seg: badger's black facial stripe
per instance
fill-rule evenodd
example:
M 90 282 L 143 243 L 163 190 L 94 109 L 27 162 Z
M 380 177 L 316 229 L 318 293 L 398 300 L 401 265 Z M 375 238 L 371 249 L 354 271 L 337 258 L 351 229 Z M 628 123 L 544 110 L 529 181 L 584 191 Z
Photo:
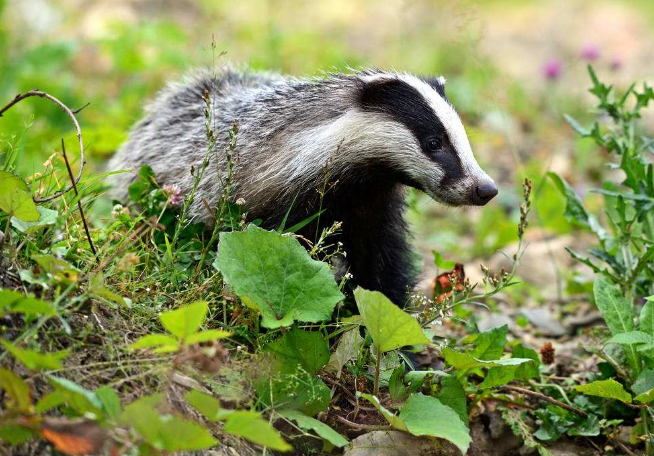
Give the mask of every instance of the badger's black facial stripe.
M 463 170 L 460 158 L 450 141 L 443 125 L 429 104 L 416 88 L 399 79 L 384 79 L 365 83 L 361 95 L 360 102 L 363 109 L 370 112 L 383 112 L 404 125 L 413 133 L 425 154 L 432 160 L 440 165 L 444 172 L 446 181 L 463 177 Z M 442 144 L 442 151 L 435 153 L 429 150 L 428 145 L 429 139 L 438 137 Z M 443 87 L 438 81 L 433 81 L 438 84 Z

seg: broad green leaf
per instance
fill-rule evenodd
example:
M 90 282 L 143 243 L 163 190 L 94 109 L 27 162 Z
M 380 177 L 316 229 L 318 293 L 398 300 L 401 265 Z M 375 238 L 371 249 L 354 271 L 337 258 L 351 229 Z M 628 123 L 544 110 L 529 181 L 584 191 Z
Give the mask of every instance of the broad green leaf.
M 50 384 L 67 397 L 65 401 L 72 408 L 81 415 L 91 413 L 97 416 L 101 414 L 102 403 L 98 397 L 91 391 L 70 380 L 50 375 L 47 375 Z
M 229 337 L 233 334 L 228 331 L 213 329 L 208 330 L 195 333 L 186 338 L 186 344 L 193 344 L 205 342 L 213 341 Z
M 646 301 L 641 311 L 640 315 L 639 330 L 644 332 L 654 337 L 654 301 L 650 296 Z
M 281 337 L 281 338 L 269 344 L 265 347 L 265 351 L 274 355 L 276 365 L 280 371 L 289 372 L 295 372 L 298 365 L 311 374 L 317 373 L 327 362 L 329 358 L 329 348 L 328 343 L 323 337 L 321 333 L 316 331 L 312 332 L 303 331 L 295 327 Z
M 576 390 L 587 395 L 615 399 L 627 403 L 632 403 L 632 396 L 626 391 L 624 389 L 623 385 L 612 379 L 608 379 L 589 383 L 590 384 L 580 385 L 575 387 Z
M 9 407 L 17 409 L 18 411 L 25 412 L 29 411 L 31 404 L 31 396 L 30 389 L 24 381 L 10 370 L 4 368 L 0 368 L 0 385 L 5 392 L 6 397 L 10 398 Z
M 234 411 L 229 414 L 223 427 L 223 431 L 231 434 L 240 436 L 258 445 L 282 452 L 290 451 L 293 447 L 283 440 L 278 431 L 273 428 L 268 421 L 264 420 L 259 413 L 252 411 Z
M 521 366 L 503 366 L 501 367 L 494 367 L 490 368 L 483 382 L 479 386 L 480 389 L 484 389 L 491 388 L 504 385 L 512 381 L 515 377 L 516 369 Z M 526 363 L 523 365 L 528 365 L 533 363 Z
M 245 232 L 221 232 L 215 266 L 221 271 L 225 280 L 239 296 L 247 296 L 258 307 L 262 314 L 262 326 L 269 328 L 274 328 L 291 325 L 293 321 L 316 322 L 329 319 L 335 306 L 343 297 L 336 284 L 327 264 L 312 259 L 307 252 L 294 237 L 266 231 L 251 224 Z
M 453 376 L 447 376 L 440 379 L 440 389 L 438 392 L 437 398 L 442 404 L 447 406 L 454 410 L 462 421 L 467 425 L 468 423 L 467 401 L 467 397 L 464 389 L 460 382 Z
M 95 391 L 96 396 L 102 405 L 102 409 L 106 417 L 113 420 L 117 420 L 120 416 L 122 412 L 122 409 L 120 399 L 114 390 L 110 386 L 106 386 L 100 388 Z
M 0 209 L 12 216 L 27 222 L 34 222 L 38 220 L 40 216 L 35 203 L 33 202 L 29 186 L 19 177 L 7 171 L 0 171 Z
M 356 359 L 363 343 L 363 339 L 360 334 L 359 327 L 356 327 L 343 333 L 340 338 L 336 349 L 330 357 L 329 361 L 325 367 L 325 370 L 335 374 L 337 378 L 340 378 L 343 367 L 352 359 Z
M 41 414 L 53 409 L 65 403 L 67 399 L 68 395 L 64 392 L 60 390 L 56 390 L 42 396 L 35 405 L 35 409 L 37 413 Z
M 400 309 L 381 293 L 377 291 L 369 291 L 359 287 L 354 292 L 356 303 L 363 321 L 371 337 L 376 348 L 382 352 L 385 352 L 409 345 L 428 344 L 430 343 L 415 318 Z
M 459 371 L 464 371 L 473 368 L 483 367 L 514 366 L 533 361 L 531 359 L 523 358 L 512 358 L 493 360 L 479 360 L 467 354 L 456 351 L 448 347 L 444 347 L 442 353 L 447 363 Z
M 148 334 L 140 338 L 135 342 L 129 345 L 129 349 L 138 349 L 156 347 L 158 348 L 153 351 L 160 353 L 175 352 L 180 348 L 180 344 L 178 340 L 170 336 L 163 334 Z
M 441 438 L 450 441 L 460 449 L 463 454 L 466 453 L 471 442 L 471 438 L 469 430 L 456 412 L 451 408 L 443 404 L 436 398 L 418 393 L 411 396 L 405 403 L 400 412 L 400 419 L 402 419 L 410 433 L 417 436 L 429 436 Z
M 126 406 L 120 418 L 122 423 L 130 426 L 148 443 L 158 450 L 164 450 L 169 452 L 187 450 L 199 450 L 211 447 L 218 443 L 207 429 L 199 423 L 174 415 L 163 414 L 156 410 L 149 397 L 144 400 L 140 399 Z
M 501 358 L 507 341 L 506 335 L 508 331 L 508 325 L 503 325 L 478 334 L 473 343 L 475 347 L 471 353 L 472 357 L 482 360 L 493 360 Z
M 560 192 L 566 199 L 566 206 L 564 214 L 567 220 L 572 221 L 593 231 L 601 239 L 606 239 L 606 234 L 604 228 L 600 225 L 595 216 L 587 212 L 581 200 L 571 186 L 562 178 L 557 174 L 553 172 L 548 172 L 547 174 Z
M 102 298 L 120 305 L 125 305 L 127 304 L 124 298 L 114 293 L 108 289 L 105 285 L 104 280 L 104 276 L 100 273 L 92 274 L 89 280 L 89 285 L 88 290 L 90 293 Z
M 61 369 L 62 365 L 62 360 L 68 356 L 69 351 L 62 351 L 51 353 L 42 354 L 36 351 L 27 349 L 23 349 L 14 345 L 9 342 L 4 340 L 0 340 L 0 343 L 17 359 L 29 369 L 35 371 L 44 370 L 52 370 Z
M 609 339 L 606 343 L 613 343 L 623 345 L 646 344 L 654 344 L 654 337 L 647 333 L 640 331 L 631 331 L 628 332 L 617 334 Z
M 645 404 L 648 404 L 654 401 L 654 388 L 651 389 L 634 397 L 634 401 Z
M 444 260 L 442 255 L 438 252 L 432 249 L 432 253 L 434 258 L 434 263 L 438 269 L 445 270 L 451 270 L 455 268 L 456 262 L 454 261 L 449 260 L 449 261 Z
M 225 413 L 221 406 L 219 399 L 209 394 L 196 390 L 190 390 L 185 397 L 186 401 L 194 407 L 210 421 L 214 422 L 219 421 L 225 418 Z
M 4 289 L 0 291 L 0 315 L 6 312 L 17 313 L 22 313 L 26 315 L 46 315 L 51 316 L 57 313 L 50 303 L 34 298 L 24 296 L 23 294 L 12 290 Z
M 273 407 L 277 409 L 291 409 L 298 410 L 310 416 L 314 416 L 328 408 L 331 398 L 330 388 L 319 378 L 314 374 L 307 372 L 303 367 L 296 364 L 296 368 L 291 370 L 288 365 L 281 367 L 281 373 L 275 363 L 265 357 L 260 364 L 261 368 L 253 383 L 259 401 L 266 406 Z
M 37 209 L 40 215 L 38 220 L 30 222 L 21 220 L 15 217 L 11 219 L 12 226 L 22 233 L 31 233 L 38 230 L 38 229 L 46 226 L 55 224 L 57 220 L 58 215 L 57 211 L 38 206 Z
M 0 424 L 0 440 L 5 442 L 11 445 L 16 445 L 27 441 L 36 435 L 36 431 L 31 430 L 27 427 L 17 424 L 4 424 Z
M 537 379 L 540 377 L 539 370 L 540 360 L 538 354 L 535 350 L 525 347 L 520 343 L 513 348 L 512 355 L 517 358 L 523 358 L 530 359 L 534 362 L 521 364 L 515 371 L 515 378 L 527 383 L 532 379 Z
M 340 448 L 345 446 L 349 443 L 347 439 L 326 424 L 320 421 L 295 410 L 279 410 L 275 412 L 285 419 L 295 421 L 300 428 L 304 430 L 312 430 L 319 436 L 333 445 Z
M 644 369 L 639 375 L 635 382 L 632 384 L 631 389 L 635 395 L 639 395 L 648 391 L 654 388 L 654 370 L 648 369 Z
M 394 414 L 384 407 L 376 396 L 370 394 L 357 392 L 357 395 L 369 401 L 384 417 L 389 423 L 392 426 L 396 429 L 402 431 L 409 431 L 403 419 L 398 416 Z
M 66 261 L 53 255 L 44 255 L 34 255 L 30 258 L 37 263 L 49 277 L 58 282 L 65 284 L 70 284 L 76 282 L 80 271 Z
M 172 334 L 180 339 L 184 340 L 197 331 L 204 320 L 208 310 L 208 304 L 203 301 L 198 301 L 175 310 L 165 312 L 160 315 L 160 319 L 165 329 Z
M 620 290 L 607 279 L 603 277 L 597 277 L 594 282 L 594 294 L 596 303 L 609 329 L 613 335 L 634 331 L 634 324 L 631 306 L 624 297 Z

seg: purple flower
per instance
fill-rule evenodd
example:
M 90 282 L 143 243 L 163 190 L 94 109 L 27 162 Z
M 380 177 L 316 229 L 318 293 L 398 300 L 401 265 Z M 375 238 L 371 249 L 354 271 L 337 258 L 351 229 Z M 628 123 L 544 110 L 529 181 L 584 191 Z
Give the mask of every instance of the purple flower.
M 588 61 L 594 61 L 598 59 L 600 55 L 600 50 L 598 46 L 593 44 L 588 44 L 581 50 L 580 56 L 584 59 Z
M 165 184 L 163 188 L 164 193 L 168 199 L 168 203 L 173 206 L 178 206 L 182 203 L 183 199 L 181 189 L 177 185 Z
M 552 81 L 557 80 L 561 76 L 563 67 L 561 61 L 557 59 L 549 59 L 543 67 L 543 75 L 547 80 Z
M 617 71 L 621 69 L 623 64 L 623 62 L 621 58 L 617 56 L 613 56 L 610 61 L 609 64 L 611 70 L 613 71 Z

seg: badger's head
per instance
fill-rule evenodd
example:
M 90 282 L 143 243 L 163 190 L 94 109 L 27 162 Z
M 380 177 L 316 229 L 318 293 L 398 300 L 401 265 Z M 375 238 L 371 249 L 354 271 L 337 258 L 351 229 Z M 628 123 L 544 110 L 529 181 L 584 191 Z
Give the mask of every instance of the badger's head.
M 372 119 L 360 130 L 360 134 L 367 136 L 366 141 L 380 153 L 377 157 L 397 172 L 399 179 L 409 185 L 425 192 L 435 200 L 451 205 L 486 205 L 498 192 L 495 183 L 479 166 L 473 154 L 463 125 L 458 115 L 445 96 L 443 78 L 425 79 L 405 74 L 366 72 L 358 75 L 362 84 L 359 91 L 359 113 Z

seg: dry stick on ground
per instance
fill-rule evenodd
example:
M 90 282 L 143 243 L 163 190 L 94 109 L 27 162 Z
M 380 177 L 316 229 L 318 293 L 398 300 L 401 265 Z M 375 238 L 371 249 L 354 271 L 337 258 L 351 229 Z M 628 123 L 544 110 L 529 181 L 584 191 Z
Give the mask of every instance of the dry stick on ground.
M 71 167 L 67 157 L 65 147 L 64 140 L 62 137 L 61 141 L 63 158 L 65 162 L 75 195 L 77 198 L 77 204 L 83 224 L 88 241 L 90 245 L 90 248 L 97 260 L 97 253 L 92 241 L 92 240 L 88 226 L 83 210 L 81 200 L 78 193 L 77 185 L 75 181 Z
M 346 425 L 351 428 L 357 430 L 376 431 L 381 430 L 386 431 L 394 429 L 391 425 L 373 425 L 361 424 L 352 422 L 341 416 L 337 415 L 336 414 L 335 419 L 341 423 Z
M 0 118 L 9 109 L 24 99 L 35 96 L 49 100 L 59 106 L 68 116 L 72 121 L 75 127 L 77 136 L 79 142 L 80 156 L 80 164 L 77 176 L 73 181 L 71 185 L 47 197 L 41 198 L 32 198 L 36 203 L 51 201 L 72 190 L 81 179 L 85 162 L 84 149 L 81 128 L 75 116 L 78 113 L 88 105 L 88 103 L 82 107 L 74 111 L 69 108 L 62 102 L 53 96 L 45 92 L 37 90 L 32 90 L 22 94 L 16 95 L 12 101 L 0 109 Z
M 569 405 L 549 397 L 541 393 L 537 392 L 527 389 L 510 385 L 506 385 L 500 388 L 501 389 L 507 391 L 514 392 L 530 396 L 549 403 L 553 404 L 577 414 L 587 419 L 589 415 L 585 412 Z

